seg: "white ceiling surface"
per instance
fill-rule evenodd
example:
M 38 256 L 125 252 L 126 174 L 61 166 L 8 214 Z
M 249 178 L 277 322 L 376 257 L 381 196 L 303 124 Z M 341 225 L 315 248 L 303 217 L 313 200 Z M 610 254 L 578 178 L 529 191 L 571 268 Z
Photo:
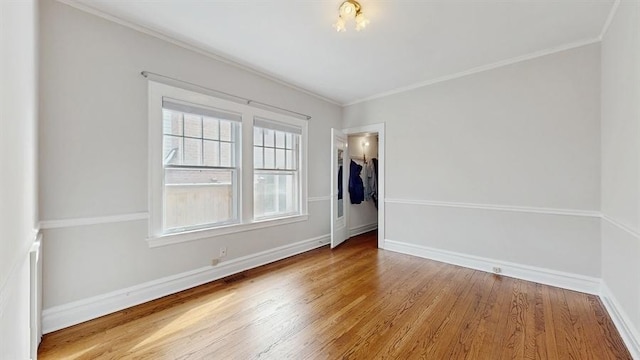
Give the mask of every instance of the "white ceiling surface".
M 339 103 L 346 104 L 387 92 L 518 57 L 567 45 L 598 39 L 613 5 L 613 0 L 453 0 L 447 1 L 361 0 L 363 11 L 372 21 L 364 31 L 355 32 L 353 22 L 347 24 L 347 32 L 337 34 L 331 26 L 337 16 L 340 0 L 130 0 L 76 0 L 86 6 L 188 43 Z

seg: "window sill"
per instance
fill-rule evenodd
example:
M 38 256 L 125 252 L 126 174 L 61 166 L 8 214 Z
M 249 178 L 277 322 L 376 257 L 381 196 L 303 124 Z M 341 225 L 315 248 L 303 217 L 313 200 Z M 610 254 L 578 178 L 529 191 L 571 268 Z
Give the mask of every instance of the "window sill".
M 149 237 L 147 240 L 148 245 L 152 248 L 191 241 L 200 240 L 213 237 L 255 230 L 269 227 L 289 224 L 308 220 L 308 214 L 303 214 L 277 218 L 261 220 L 257 220 L 251 223 L 239 224 L 235 224 L 213 228 L 194 230 Z

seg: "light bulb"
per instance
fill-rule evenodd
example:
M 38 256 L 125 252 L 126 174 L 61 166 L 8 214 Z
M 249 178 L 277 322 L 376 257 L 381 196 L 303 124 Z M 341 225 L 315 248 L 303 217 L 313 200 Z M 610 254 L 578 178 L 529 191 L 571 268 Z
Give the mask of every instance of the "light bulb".
M 340 7 L 339 12 L 340 10 L 340 16 L 345 19 L 350 19 L 355 17 L 356 15 L 356 9 L 357 11 L 355 4 L 348 1 L 345 1 Z
M 365 17 L 363 13 L 361 13 L 361 12 L 357 14 L 355 18 L 356 24 L 356 30 L 359 31 L 365 28 L 368 23 L 369 25 L 370 20 Z
M 344 19 L 340 16 L 339 16 L 337 20 L 333 25 L 337 32 L 342 32 L 346 31 L 346 24 Z

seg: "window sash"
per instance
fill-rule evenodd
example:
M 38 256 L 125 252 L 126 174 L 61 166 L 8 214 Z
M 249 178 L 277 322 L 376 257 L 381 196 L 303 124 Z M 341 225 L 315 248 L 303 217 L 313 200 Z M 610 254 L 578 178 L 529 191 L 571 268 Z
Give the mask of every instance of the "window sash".
M 265 128 L 254 125 L 253 131 L 254 135 L 253 156 L 254 154 L 254 169 L 259 170 L 289 170 L 298 171 L 300 162 L 300 144 L 302 140 L 302 136 L 294 133 L 289 133 L 279 130 L 275 130 L 273 135 L 274 137 L 273 146 L 267 145 L 266 136 L 266 130 L 274 130 L 269 128 Z M 284 137 L 284 145 L 278 146 L 277 139 L 278 132 L 282 133 Z M 273 154 L 269 156 L 272 161 L 272 166 L 267 166 L 267 151 Z M 259 145 L 254 142 L 260 136 L 256 136 L 256 130 L 259 130 L 261 137 Z M 261 159 L 255 159 L 258 155 Z M 281 166 L 278 160 L 281 160 Z
M 261 220 L 291 216 L 301 214 L 301 194 L 300 173 L 296 170 L 278 170 L 268 169 L 264 170 L 254 169 L 254 218 L 257 220 Z M 280 193 L 275 194 L 274 204 L 276 209 L 273 211 L 267 211 L 260 214 L 256 214 L 259 207 L 258 204 L 259 201 L 264 201 L 266 197 L 266 193 L 259 193 L 256 189 L 258 185 L 257 178 L 264 175 L 289 175 L 293 178 L 292 192 L 284 194 L 285 196 L 283 200 Z M 278 184 L 274 186 L 279 187 L 281 178 L 276 178 Z M 287 204 L 292 206 L 291 210 L 287 211 Z M 280 205 L 284 199 L 285 205 Z M 280 210 L 281 206 L 285 209 Z M 265 206 L 263 203 L 263 209 Z
M 162 121 L 163 154 L 166 153 L 167 142 L 172 143 L 176 146 L 167 153 L 163 159 L 163 165 L 185 165 L 194 166 L 203 165 L 208 166 L 237 167 L 239 162 L 239 152 L 238 144 L 240 140 L 241 124 L 225 118 L 214 118 L 199 114 L 194 115 L 189 113 L 179 111 L 174 108 L 167 108 L 163 106 L 162 111 L 163 116 Z M 215 130 L 217 138 L 208 136 L 206 129 L 210 131 Z M 191 115 L 191 127 L 186 127 L 187 115 Z M 196 155 L 196 158 L 187 158 L 187 154 Z M 194 132 L 194 127 L 196 133 L 190 135 L 187 130 Z M 198 149 L 193 154 L 193 145 Z M 177 125 L 178 129 L 175 129 L 176 121 L 178 121 Z
M 165 234 L 180 233 L 180 232 L 196 230 L 240 223 L 240 217 L 238 205 L 239 201 L 239 170 L 236 168 L 227 168 L 195 166 L 171 166 L 165 168 L 163 179 L 162 216 L 162 229 Z M 168 197 L 167 189 L 176 190 L 180 188 L 214 188 L 231 185 L 231 200 L 229 204 L 229 218 L 221 221 L 214 221 L 200 222 L 195 224 L 189 225 L 168 226 L 170 222 L 167 218 L 172 211 L 175 211 L 178 206 L 171 207 L 167 206 Z M 183 183 L 166 183 L 167 175 L 166 170 L 173 170 L 171 169 L 182 170 L 192 170 L 196 171 L 209 170 L 218 170 L 229 171 L 231 174 L 229 183 L 205 182 Z M 195 197 L 206 201 L 207 194 L 204 192 Z M 201 218 L 207 215 L 201 212 L 194 215 Z

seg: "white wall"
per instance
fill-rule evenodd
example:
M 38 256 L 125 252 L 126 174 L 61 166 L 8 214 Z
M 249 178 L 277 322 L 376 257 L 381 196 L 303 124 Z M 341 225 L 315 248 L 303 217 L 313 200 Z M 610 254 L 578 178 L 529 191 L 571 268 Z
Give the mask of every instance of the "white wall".
M 377 228 L 378 216 L 378 212 L 372 200 L 370 201 L 365 201 L 359 204 L 352 204 L 348 200 L 349 208 L 349 228 L 352 235 Z M 348 144 L 350 153 L 350 157 L 360 159 L 355 161 L 362 166 L 363 151 L 362 142 L 368 142 L 369 146 L 364 146 L 364 153 L 368 162 L 373 158 L 378 158 L 378 141 L 376 135 L 348 135 Z M 364 179 L 364 169 L 360 176 Z
M 637 354 L 640 349 L 640 159 L 640 5 L 636 2 L 622 2 L 603 40 L 602 47 L 602 191 L 602 212 L 604 216 L 602 223 L 602 280 L 608 291 L 605 296 L 619 307 L 617 309 L 635 334 L 635 350 Z
M 346 107 L 343 112 L 345 127 L 386 122 L 386 192 L 386 239 L 422 246 L 594 277 L 600 277 L 599 207 L 600 169 L 599 133 L 600 55 L 598 44 L 577 48 Z
M 37 41 L 37 6 L 35 0 L 16 2 L 0 1 L 0 207 L 0 299 L 0 359 L 30 359 L 29 270 L 29 251 L 34 241 L 37 227 L 36 208 L 36 126 L 37 106 L 36 87 L 37 65 L 36 57 Z
M 341 128 L 341 111 L 340 107 L 246 71 L 55 1 L 42 1 L 41 127 L 40 168 L 40 214 L 44 224 L 51 220 L 71 219 L 71 223 L 60 228 L 44 230 L 44 305 L 47 309 L 208 266 L 223 245 L 227 247 L 227 261 L 329 233 L 329 170 L 330 127 Z M 147 81 L 139 75 L 143 69 L 311 115 L 309 126 L 309 197 L 323 197 L 309 203 L 310 221 L 150 249 L 145 241 L 147 234 L 147 221 L 112 222 L 98 225 L 72 225 L 86 218 L 147 212 Z

